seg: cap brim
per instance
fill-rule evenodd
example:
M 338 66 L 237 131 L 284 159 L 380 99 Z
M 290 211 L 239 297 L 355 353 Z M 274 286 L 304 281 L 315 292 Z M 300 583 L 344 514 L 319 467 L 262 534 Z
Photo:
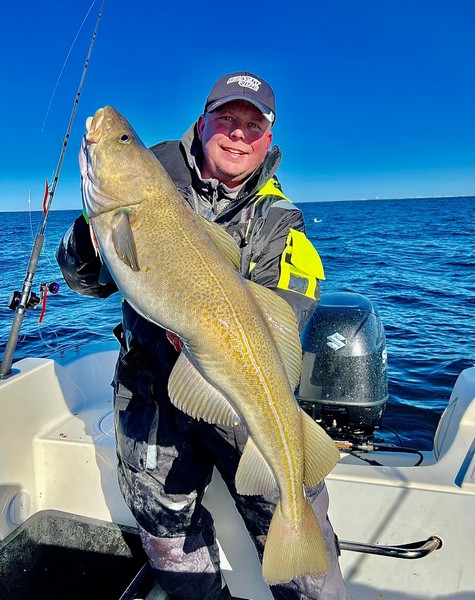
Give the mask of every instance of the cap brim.
M 237 94 L 235 95 L 230 95 L 210 103 L 206 108 L 206 112 L 211 112 L 217 108 L 231 101 L 236 100 L 242 100 L 250 103 L 254 105 L 263 115 L 270 123 L 273 123 L 275 119 L 275 115 L 271 109 L 259 101 L 251 97 Z

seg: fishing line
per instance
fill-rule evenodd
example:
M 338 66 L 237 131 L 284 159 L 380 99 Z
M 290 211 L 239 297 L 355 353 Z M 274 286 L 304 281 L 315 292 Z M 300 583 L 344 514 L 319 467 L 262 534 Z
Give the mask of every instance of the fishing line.
M 49 328 L 50 333 L 55 336 L 55 345 L 53 346 L 51 342 L 52 341 L 48 342 L 43 336 L 43 333 L 42 328 L 43 330 L 44 326 L 40 324 L 38 327 L 38 333 L 39 337 L 44 345 L 49 349 L 52 351 L 56 351 L 60 348 L 59 337 L 54 328 Z
M 86 59 L 74 101 L 65 137 L 51 187 L 47 183 L 45 194 L 45 199 L 43 208 L 44 216 L 42 225 L 35 239 L 33 248 L 30 257 L 26 275 L 23 285 L 22 291 L 17 300 L 13 322 L 0 369 L 0 380 L 13 374 L 11 367 L 14 352 L 18 341 L 20 330 L 26 310 L 29 306 L 32 285 L 38 261 L 44 242 L 44 233 L 48 216 L 54 196 L 65 154 L 68 145 L 73 123 L 82 89 L 96 37 L 105 1 L 102 0 Z
M 30 228 L 31 240 L 33 242 L 35 237 L 35 233 L 33 231 L 32 210 L 31 212 L 31 187 L 29 187 L 28 192 L 28 211 Z
M 40 234 L 43 234 L 46 224 L 47 217 L 53 200 L 60 173 L 66 150 L 68 145 L 73 123 L 87 70 L 95 41 L 100 20 L 102 16 L 103 7 L 106 0 L 102 0 L 101 6 L 86 59 L 73 106 L 68 126 L 65 137 L 63 141 L 63 146 L 55 173 L 51 188 L 48 192 L 48 199 L 44 209 L 44 219 Z
M 64 70 L 67 64 L 72 51 L 76 43 L 80 33 L 93 7 L 97 0 L 93 0 L 93 1 L 82 22 L 76 34 L 70 47 L 62 67 L 61 68 L 48 105 L 41 130 L 40 134 L 44 134 L 44 130 L 54 98 L 60 81 L 62 77 Z
M 87 11 L 79 27 L 67 53 L 66 57 L 60 71 L 52 92 L 48 106 L 46 110 L 42 126 L 40 132 L 40 136 L 44 134 L 46 124 L 56 93 L 58 87 L 73 49 L 75 46 L 79 36 L 90 13 L 93 7 L 96 3 L 96 0 L 94 0 Z M 36 235 L 33 231 L 33 225 L 31 215 L 31 187 L 28 194 L 28 209 L 30 216 L 30 229 L 32 236 L 32 241 Z M 52 179 L 54 176 L 54 170 L 52 173 Z

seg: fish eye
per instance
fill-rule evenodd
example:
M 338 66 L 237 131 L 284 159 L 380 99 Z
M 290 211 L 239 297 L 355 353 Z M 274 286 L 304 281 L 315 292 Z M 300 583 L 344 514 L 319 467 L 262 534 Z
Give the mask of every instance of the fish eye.
M 120 135 L 117 138 L 120 143 L 124 144 L 128 144 L 132 141 L 132 137 L 127 133 L 125 132 Z

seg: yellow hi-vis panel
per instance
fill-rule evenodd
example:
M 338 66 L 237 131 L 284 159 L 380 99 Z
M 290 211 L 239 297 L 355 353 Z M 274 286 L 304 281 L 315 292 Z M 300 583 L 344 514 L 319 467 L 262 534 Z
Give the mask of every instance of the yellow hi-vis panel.
M 280 269 L 280 276 L 278 284 L 278 288 L 284 289 L 300 293 L 309 297 L 315 298 L 317 284 L 317 279 L 324 280 L 325 278 L 322 262 L 316 250 L 304 233 L 293 229 L 290 229 L 285 248 L 281 258 Z
M 271 195 L 280 197 L 284 199 L 289 200 L 277 186 L 275 180 L 272 178 L 261 187 L 257 193 L 258 196 Z

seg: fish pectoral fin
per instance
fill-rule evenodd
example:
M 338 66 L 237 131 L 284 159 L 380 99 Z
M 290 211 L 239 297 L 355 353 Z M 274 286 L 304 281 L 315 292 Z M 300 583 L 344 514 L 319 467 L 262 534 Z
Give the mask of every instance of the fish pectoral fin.
M 307 488 L 312 488 L 319 484 L 330 472 L 339 461 L 340 455 L 335 443 L 328 435 L 308 414 L 302 410 L 300 411 L 302 424 L 304 447 L 304 483 Z
M 134 271 L 140 271 L 139 267 L 136 247 L 133 232 L 130 223 L 129 215 L 127 210 L 121 208 L 114 216 L 112 222 L 112 240 L 118 257 L 128 266 Z
M 246 281 L 247 286 L 268 324 L 282 360 L 292 389 L 296 388 L 300 380 L 302 356 L 301 344 L 295 315 L 289 304 L 274 291 L 251 281 Z
M 244 495 L 269 495 L 277 491 L 277 484 L 274 476 L 268 464 L 250 436 L 247 441 L 237 469 L 235 482 L 238 493 Z
M 239 249 L 235 241 L 230 234 L 225 231 L 223 227 L 207 220 L 203 217 L 200 217 L 200 223 L 220 253 L 236 271 L 240 269 L 240 259 L 241 257 Z
M 205 379 L 196 367 L 185 347 L 181 353 L 170 375 L 168 383 L 168 391 L 172 403 L 180 410 L 194 418 L 200 418 L 208 423 L 232 426 L 240 423 L 240 418 L 224 395 Z

